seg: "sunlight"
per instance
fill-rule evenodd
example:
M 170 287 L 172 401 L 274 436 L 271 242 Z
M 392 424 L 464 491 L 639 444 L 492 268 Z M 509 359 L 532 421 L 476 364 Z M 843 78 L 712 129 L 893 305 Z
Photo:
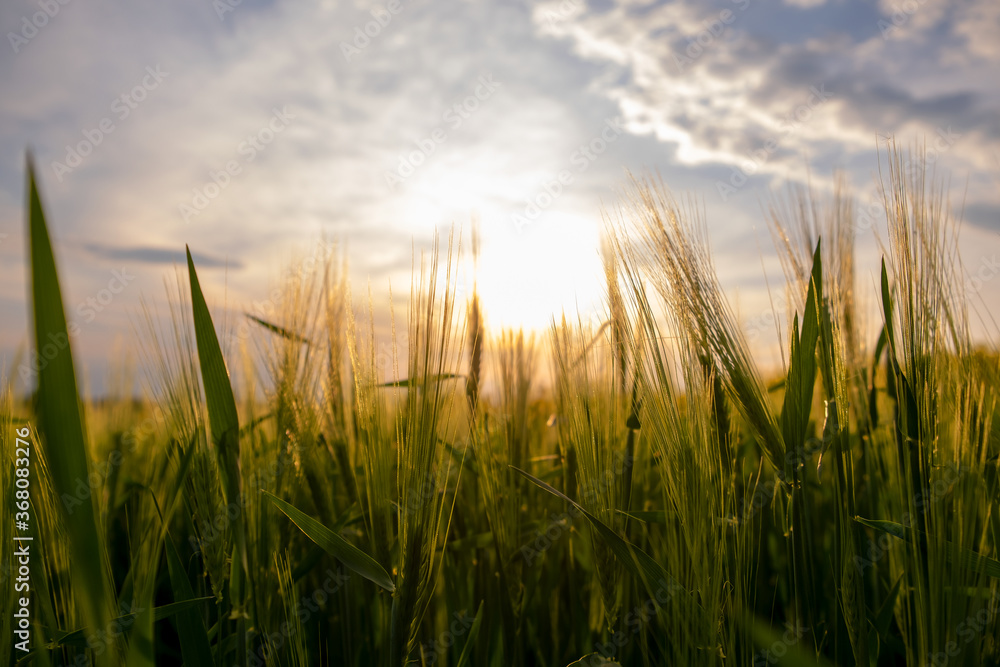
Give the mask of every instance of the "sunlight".
M 527 330 L 543 330 L 564 312 L 574 320 L 578 311 L 585 321 L 594 318 L 601 308 L 603 288 L 597 221 L 571 215 L 553 214 L 533 228 L 525 228 L 520 234 L 514 229 L 502 226 L 492 227 L 484 220 L 482 254 L 479 261 L 478 286 L 489 327 L 523 327 Z
M 527 331 L 543 331 L 564 312 L 574 320 L 578 313 L 586 320 L 594 319 L 601 308 L 603 285 L 600 255 L 600 219 L 570 210 L 574 202 L 568 193 L 557 199 L 528 224 L 519 227 L 512 222 L 511 211 L 520 210 L 538 188 L 531 177 L 503 175 L 499 165 L 480 162 L 475 168 L 460 168 L 458 164 L 428 165 L 428 173 L 415 176 L 412 191 L 405 193 L 406 217 L 418 228 L 427 229 L 435 219 L 462 227 L 463 264 L 459 277 L 459 292 L 471 297 L 473 285 L 477 286 L 488 328 L 522 327 Z M 471 218 L 479 218 L 480 255 L 475 268 L 471 251 Z

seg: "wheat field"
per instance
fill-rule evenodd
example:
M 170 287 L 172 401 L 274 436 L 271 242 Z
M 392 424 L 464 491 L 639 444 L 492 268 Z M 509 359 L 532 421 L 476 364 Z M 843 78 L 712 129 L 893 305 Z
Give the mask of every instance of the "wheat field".
M 623 200 L 607 216 L 605 319 L 596 327 L 571 314 L 555 314 L 547 333 L 485 329 L 489 304 L 456 292 L 457 262 L 466 251 L 459 231 L 416 259 L 406 312 L 394 313 L 390 344 L 375 335 L 375 303 L 348 284 L 345 255 L 331 249 L 290 268 L 273 316 L 246 318 L 251 336 L 233 338 L 213 319 L 192 258 L 168 287 L 169 313 L 138 312 L 134 334 L 147 399 L 82 400 L 63 309 L 53 238 L 29 159 L 26 215 L 33 347 L 42 355 L 35 394 L 16 397 L 8 379 L 1 385 L 2 497 L 27 520 L 4 521 L 2 624 L 3 665 L 342 665 L 346 666 L 791 665 L 1000 666 L 1000 434 L 996 340 L 976 345 L 970 333 L 970 305 L 945 194 L 927 174 L 905 171 L 903 151 L 890 147 L 885 159 L 882 266 L 860 268 L 855 261 L 856 215 L 846 186 L 822 202 L 801 191 L 775 200 L 767 219 L 783 263 L 792 312 L 783 336 L 784 367 L 776 372 L 761 365 L 717 277 L 702 216 L 653 177 L 634 177 Z M 29 573 L 14 550 L 30 544 Z M 881 276 L 878 285 L 865 284 L 861 270 Z M 877 318 L 867 317 L 863 303 L 877 303 Z

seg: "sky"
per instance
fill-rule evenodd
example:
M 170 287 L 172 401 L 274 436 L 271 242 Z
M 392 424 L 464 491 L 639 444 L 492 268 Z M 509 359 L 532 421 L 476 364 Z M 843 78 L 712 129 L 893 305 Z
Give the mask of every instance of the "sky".
M 820 198 L 829 193 L 837 168 L 846 174 L 861 208 L 883 217 L 875 185 L 886 138 L 926 146 L 926 165 L 948 183 L 954 215 L 962 220 L 961 250 L 972 296 L 989 311 L 1000 301 L 1000 128 L 1000 4 L 993 0 L 816 0 L 550 1 L 546 2 L 194 0 L 6 0 L 0 8 L 0 272 L 0 366 L 22 386 L 34 380 L 24 358 L 28 337 L 24 193 L 26 148 L 32 149 L 58 262 L 75 355 L 92 393 L 102 394 L 120 342 L 128 346 L 141 299 L 163 302 L 164 286 L 190 245 L 210 307 L 237 314 L 268 295 L 287 263 L 332 240 L 347 248 L 353 292 L 364 295 L 370 285 L 377 307 L 408 293 L 414 256 L 458 224 L 467 242 L 472 218 L 479 219 L 481 251 L 475 276 L 462 272 L 463 287 L 476 280 L 489 327 L 522 326 L 540 331 L 560 311 L 599 317 L 602 308 L 600 254 L 605 212 L 615 210 L 631 173 L 656 173 L 677 195 L 693 197 L 704 214 L 720 279 L 752 334 L 771 316 L 766 287 L 783 281 L 764 213 L 769 197 L 789 184 L 808 182 Z M 879 255 L 872 229 L 858 228 L 860 279 L 873 281 Z

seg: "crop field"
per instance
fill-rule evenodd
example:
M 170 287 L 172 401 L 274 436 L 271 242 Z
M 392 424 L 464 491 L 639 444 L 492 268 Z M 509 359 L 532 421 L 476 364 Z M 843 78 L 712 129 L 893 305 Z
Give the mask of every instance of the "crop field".
M 827 202 L 795 189 L 775 199 L 767 217 L 787 280 L 770 291 L 788 295 L 790 314 L 780 318 L 783 368 L 761 365 L 716 275 L 703 217 L 653 177 L 635 177 L 624 198 L 606 214 L 604 319 L 594 326 L 573 314 L 555 314 L 548 332 L 489 331 L 477 291 L 457 294 L 457 264 L 476 242 L 459 230 L 416 258 L 405 308 L 394 308 L 390 342 L 375 334 L 376 303 L 346 280 L 346 256 L 330 248 L 289 268 L 274 315 L 226 324 L 207 307 L 224 296 L 203 292 L 193 256 L 168 286 L 170 312 L 138 312 L 133 333 L 146 399 L 91 400 L 82 395 L 62 298 L 67 276 L 59 272 L 59 220 L 49 217 L 29 158 L 25 214 L 32 353 L 39 377 L 35 393 L 16 396 L 8 378 L 0 386 L 2 591 L 2 665 L 498 667 L 773 665 L 968 667 L 1000 664 L 1000 439 L 998 338 L 976 344 L 970 332 L 972 308 L 944 190 L 927 174 L 904 170 L 905 154 L 892 146 L 883 155 L 882 264 L 862 267 L 854 261 L 857 223 L 850 191 L 840 186 Z M 247 338 L 227 336 L 233 325 L 249 331 Z

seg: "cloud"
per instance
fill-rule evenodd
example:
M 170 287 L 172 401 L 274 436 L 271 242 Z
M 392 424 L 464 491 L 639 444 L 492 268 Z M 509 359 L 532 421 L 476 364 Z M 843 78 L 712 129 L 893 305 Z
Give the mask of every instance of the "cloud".
M 994 2 L 980 2 L 976 3 L 964 3 L 958 11 L 954 25 L 954 33 L 964 39 L 969 52 L 983 60 L 995 64 L 1000 58 L 1000 5 Z
M 827 0 L 784 0 L 785 4 L 790 5 L 788 6 L 804 9 L 808 9 L 820 6 L 824 4 Z
M 186 265 L 186 253 L 182 250 L 158 247 L 144 246 L 118 247 L 95 244 L 89 244 L 85 246 L 88 252 L 101 259 L 152 264 L 171 264 Z M 236 270 L 243 268 L 243 263 L 237 259 L 233 260 L 221 258 L 197 252 L 192 252 L 192 258 L 198 268 L 226 268 Z
M 804 158 L 812 161 L 815 175 L 848 163 L 875 162 L 875 137 L 896 134 L 902 142 L 925 141 L 938 169 L 944 168 L 969 181 L 970 202 L 998 201 L 982 171 L 995 168 L 1000 139 L 1000 104 L 986 71 L 962 69 L 973 59 L 1000 66 L 1000 58 L 991 49 L 1000 33 L 1000 23 L 988 20 L 996 10 L 989 0 L 964 3 L 954 11 L 944 2 L 912 0 L 901 9 L 891 2 L 880 4 L 881 15 L 872 15 L 856 2 L 817 6 L 794 12 L 745 0 L 739 2 L 699 3 L 619 2 L 606 11 L 577 11 L 559 21 L 546 20 L 546 10 L 536 10 L 535 19 L 541 33 L 565 42 L 582 58 L 605 65 L 606 72 L 591 85 L 617 103 L 631 132 L 652 136 L 673 148 L 676 161 L 690 165 L 724 164 L 743 169 L 746 177 L 757 184 L 806 175 L 798 166 Z M 883 38 L 878 25 L 887 21 L 892 30 Z M 956 50 L 956 43 L 965 43 L 965 52 Z

